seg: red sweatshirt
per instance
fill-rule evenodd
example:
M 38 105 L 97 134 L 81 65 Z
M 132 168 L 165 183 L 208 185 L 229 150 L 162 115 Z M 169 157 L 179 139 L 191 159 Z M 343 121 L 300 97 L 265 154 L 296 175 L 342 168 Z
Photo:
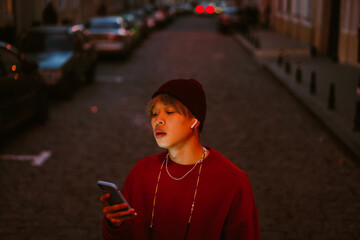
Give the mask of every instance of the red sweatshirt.
M 217 151 L 209 148 L 210 153 L 203 163 L 194 209 L 187 239 L 196 240 L 242 239 L 247 240 L 260 239 L 258 217 L 251 186 L 246 173 L 241 170 Z M 105 240 L 122 239 L 149 239 L 149 229 L 155 189 L 161 165 L 167 153 L 165 152 L 141 160 L 136 164 L 126 179 L 122 193 L 138 214 L 134 219 L 125 223 L 119 229 L 112 229 L 104 217 L 103 226 L 103 236 Z M 183 240 L 188 222 L 199 170 L 199 163 L 194 170 L 182 180 L 176 181 L 169 177 L 164 166 L 161 174 L 156 201 L 152 239 L 159 240 Z M 181 177 L 194 166 L 176 164 L 169 159 L 168 168 L 171 175 L 175 177 Z

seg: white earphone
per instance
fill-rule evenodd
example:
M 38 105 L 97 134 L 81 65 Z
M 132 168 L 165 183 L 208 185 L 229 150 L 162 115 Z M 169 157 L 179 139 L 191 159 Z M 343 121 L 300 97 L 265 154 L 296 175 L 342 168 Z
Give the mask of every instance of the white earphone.
M 193 129 L 198 121 L 197 118 L 193 124 L 192 123 L 191 129 Z

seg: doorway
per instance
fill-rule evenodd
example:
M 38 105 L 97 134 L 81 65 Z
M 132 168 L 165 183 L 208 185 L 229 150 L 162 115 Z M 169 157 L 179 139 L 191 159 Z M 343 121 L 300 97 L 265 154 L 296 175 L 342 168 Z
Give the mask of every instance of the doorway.
M 331 7 L 329 31 L 329 42 L 327 54 L 332 60 L 337 62 L 338 60 L 338 50 L 339 32 L 340 12 L 340 0 L 331 0 Z

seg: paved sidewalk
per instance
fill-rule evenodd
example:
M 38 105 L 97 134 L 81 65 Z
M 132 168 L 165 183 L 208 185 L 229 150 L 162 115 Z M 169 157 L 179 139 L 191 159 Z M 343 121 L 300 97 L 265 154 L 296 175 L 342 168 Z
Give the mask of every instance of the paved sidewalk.
M 276 32 L 265 30 L 253 30 L 251 34 L 246 36 L 237 33 L 234 36 L 241 44 L 257 58 L 258 62 L 271 72 L 285 86 L 312 112 L 353 152 L 356 157 L 360 160 L 360 124 L 358 119 L 355 124 L 355 118 L 360 119 L 360 94 L 358 88 L 360 88 L 360 68 L 348 65 L 336 63 L 325 57 L 310 57 L 310 46 Z

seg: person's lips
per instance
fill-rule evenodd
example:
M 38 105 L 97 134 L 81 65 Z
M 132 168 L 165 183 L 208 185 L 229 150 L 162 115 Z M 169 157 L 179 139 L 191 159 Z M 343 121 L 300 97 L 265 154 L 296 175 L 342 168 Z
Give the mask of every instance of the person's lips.
M 155 137 L 158 138 L 162 137 L 166 135 L 166 132 L 165 132 L 161 130 L 156 130 L 155 133 Z

